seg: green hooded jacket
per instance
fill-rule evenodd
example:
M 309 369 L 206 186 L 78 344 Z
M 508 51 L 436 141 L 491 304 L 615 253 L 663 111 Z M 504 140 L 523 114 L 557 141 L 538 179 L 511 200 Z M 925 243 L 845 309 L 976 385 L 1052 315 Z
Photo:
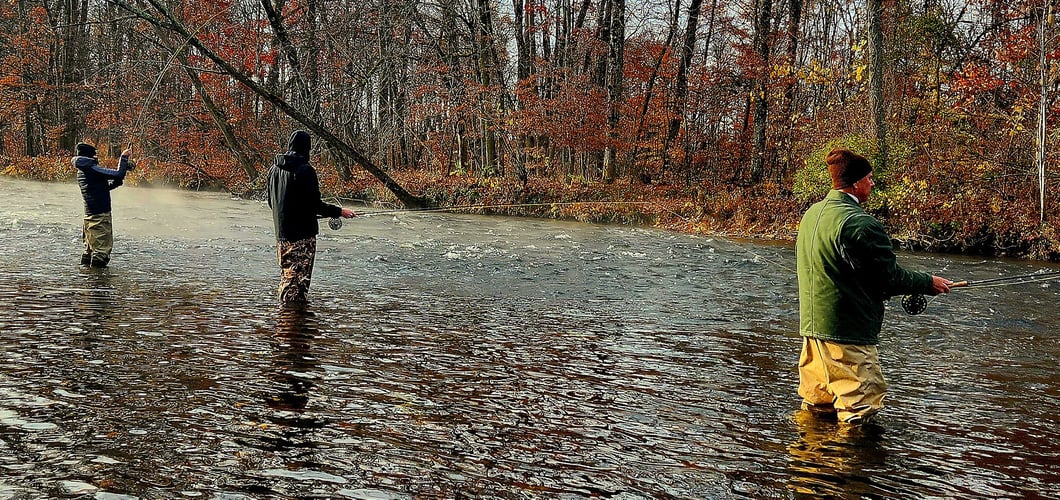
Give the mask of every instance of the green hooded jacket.
M 893 295 L 931 292 L 932 276 L 926 273 L 907 271 L 897 264 L 891 241 L 880 222 L 863 210 L 853 197 L 841 191 L 831 190 L 825 199 L 813 205 L 804 215 L 800 224 L 796 244 L 800 313 L 800 335 L 843 344 L 878 345 L 884 312 L 884 301 Z

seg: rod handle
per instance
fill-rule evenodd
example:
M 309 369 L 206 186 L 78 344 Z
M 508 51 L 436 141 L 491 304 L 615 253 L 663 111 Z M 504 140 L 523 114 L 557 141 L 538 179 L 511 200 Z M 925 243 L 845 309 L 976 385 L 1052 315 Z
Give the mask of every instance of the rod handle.
M 966 280 L 962 281 L 953 282 L 950 286 L 951 288 L 964 287 L 970 286 L 970 282 Z

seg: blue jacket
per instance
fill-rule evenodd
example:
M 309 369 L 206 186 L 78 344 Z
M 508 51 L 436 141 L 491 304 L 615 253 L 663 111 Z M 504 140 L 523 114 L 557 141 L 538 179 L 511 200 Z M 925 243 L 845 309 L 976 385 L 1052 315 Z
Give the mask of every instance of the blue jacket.
M 85 215 L 97 215 L 111 212 L 111 203 L 110 190 L 116 188 L 121 185 L 129 167 L 129 159 L 125 156 L 120 157 L 118 169 L 110 169 L 100 166 L 98 160 L 93 157 L 76 156 L 72 158 L 71 162 L 78 171 L 77 176 L 85 207 Z

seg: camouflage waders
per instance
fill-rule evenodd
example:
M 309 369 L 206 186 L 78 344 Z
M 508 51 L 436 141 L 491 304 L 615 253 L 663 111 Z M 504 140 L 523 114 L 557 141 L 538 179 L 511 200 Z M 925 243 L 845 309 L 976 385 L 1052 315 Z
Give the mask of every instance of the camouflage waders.
M 292 242 L 280 241 L 277 247 L 279 264 L 281 268 L 281 276 L 278 291 L 280 304 L 298 304 L 307 302 L 316 249 L 316 236 Z
M 84 216 L 83 223 L 83 239 L 85 247 L 81 260 L 81 264 L 99 268 L 106 267 L 109 262 L 113 244 L 112 216 L 110 212 L 101 214 Z

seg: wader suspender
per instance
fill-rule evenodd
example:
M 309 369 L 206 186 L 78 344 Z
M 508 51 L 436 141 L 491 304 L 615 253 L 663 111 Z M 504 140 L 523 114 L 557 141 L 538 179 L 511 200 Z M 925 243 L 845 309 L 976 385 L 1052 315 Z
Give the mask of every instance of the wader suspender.
M 810 240 L 812 244 L 816 244 L 819 225 L 824 213 L 824 206 L 822 206 L 814 225 L 813 232 Z M 812 342 L 818 351 L 819 362 L 823 362 L 824 357 L 819 340 L 813 337 L 807 337 L 806 342 Z M 811 299 L 815 294 L 815 284 L 816 280 L 813 279 L 814 266 L 811 265 L 809 271 L 811 274 L 810 278 L 811 288 L 810 293 Z M 815 331 L 815 315 L 813 309 L 814 305 L 814 301 L 810 300 L 810 313 L 811 331 Z M 826 381 L 826 385 L 830 385 L 830 374 L 826 364 L 824 372 Z M 833 394 L 833 405 L 837 399 Z
M 814 225 L 813 234 L 811 238 L 811 242 L 816 242 L 820 222 L 823 217 L 824 207 L 823 206 Z M 820 359 L 823 360 L 824 358 L 823 350 L 821 348 L 820 339 L 813 337 L 807 337 L 813 339 Z M 815 330 L 813 322 L 815 316 L 813 313 L 813 302 L 811 299 L 811 312 L 810 316 L 811 326 L 811 330 Z M 859 214 L 855 213 L 849 215 L 840 223 L 840 227 L 843 227 L 847 221 Z M 829 371 L 826 366 L 824 372 L 827 385 L 831 384 Z M 811 274 L 811 286 L 815 286 L 815 280 L 813 280 Z M 811 287 L 811 298 L 815 293 L 815 289 Z M 837 253 L 842 256 L 843 252 L 837 247 Z M 833 393 L 833 405 L 837 398 Z M 810 272 L 812 273 L 814 268 L 811 265 Z M 825 200 L 826 204 L 831 202 L 831 200 Z

